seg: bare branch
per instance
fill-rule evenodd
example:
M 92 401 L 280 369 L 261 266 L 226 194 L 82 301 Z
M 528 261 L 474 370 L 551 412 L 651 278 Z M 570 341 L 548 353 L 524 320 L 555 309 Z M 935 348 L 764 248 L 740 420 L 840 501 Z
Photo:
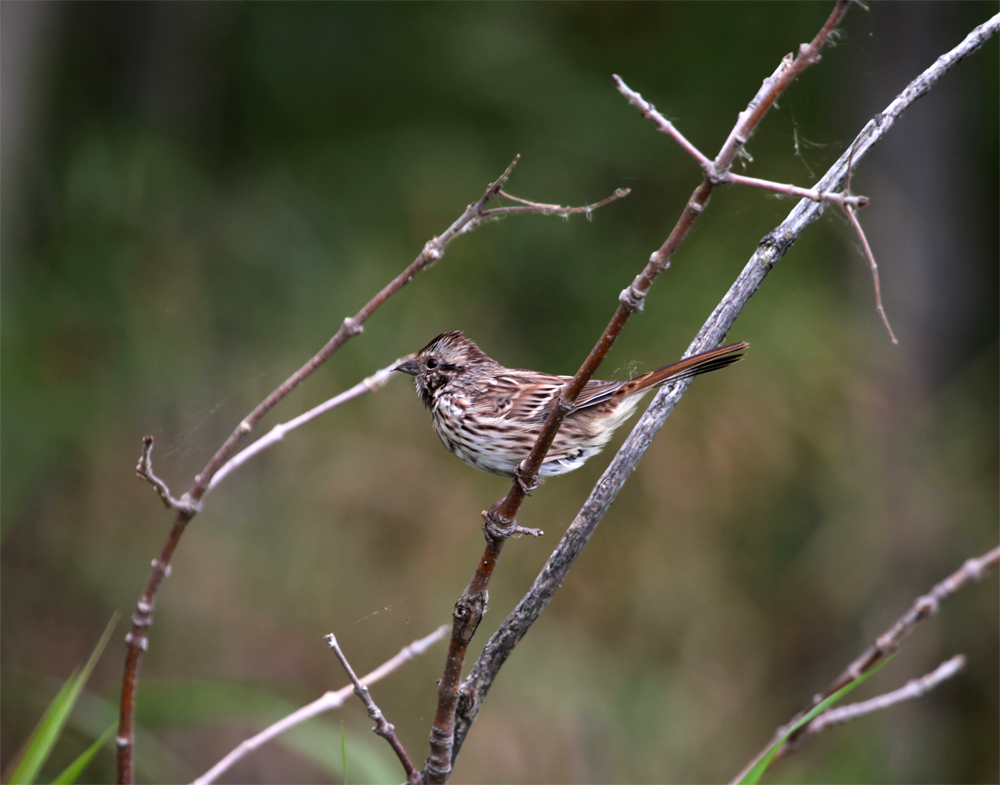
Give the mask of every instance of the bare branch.
M 151 484 L 158 493 L 166 508 L 193 514 L 197 511 L 196 506 L 192 504 L 189 495 L 185 494 L 181 499 L 176 499 L 172 496 L 166 483 L 155 475 L 152 469 L 151 454 L 154 444 L 154 438 L 151 434 L 143 437 L 143 449 L 136 468 L 136 473 L 138 477 Z
M 832 202 L 841 205 L 864 206 L 868 204 L 868 197 L 841 193 L 821 192 L 792 185 L 739 175 L 728 172 L 720 176 L 721 182 L 751 186 L 787 195 L 807 198 L 817 202 L 822 201 Z
M 386 720 L 383 714 L 371 697 L 368 688 L 357 677 L 341 649 L 334 634 L 329 632 L 325 639 L 353 683 L 354 692 L 364 704 L 371 719 L 376 723 L 373 731 L 378 735 L 386 739 L 398 757 L 407 775 L 407 782 L 416 785 L 422 782 L 420 773 L 414 767 L 394 731 L 394 726 Z
M 814 699 L 813 706 L 868 671 L 884 659 L 897 651 L 903 638 L 909 635 L 917 624 L 924 619 L 937 614 L 942 603 L 971 581 L 980 581 L 988 571 L 1000 562 L 1000 546 L 979 557 L 968 559 L 957 571 L 931 589 L 929 593 L 918 598 L 909 611 L 905 614 L 884 634 L 878 638 L 874 645 L 848 666 L 823 692 L 818 700 Z
M 208 491 L 212 490 L 230 473 L 251 458 L 282 440 L 285 435 L 337 407 L 364 394 L 374 392 L 384 386 L 393 375 L 395 368 L 402 362 L 414 356 L 408 355 L 400 358 L 390 365 L 377 371 L 350 389 L 320 404 L 286 423 L 276 425 L 268 433 L 233 457 L 219 469 L 210 482 Z
M 864 251 L 871 269 L 876 300 L 876 306 L 893 344 L 898 344 L 898 340 L 893 332 L 882 304 L 880 288 L 880 283 L 877 264 L 866 236 L 856 216 L 855 211 L 850 205 L 844 203 L 843 207 L 851 223 L 858 235 L 863 245 Z
M 912 632 L 917 623 L 939 611 L 941 603 L 971 581 L 980 581 L 989 569 L 1000 563 L 1000 545 L 980 557 L 968 559 L 958 570 L 943 581 L 934 586 L 928 594 L 918 597 L 908 612 L 899 618 L 897 622 L 822 691 L 814 696 L 810 705 L 777 730 L 771 741 L 744 768 L 731 782 L 739 782 L 752 767 L 769 751 L 776 741 L 788 735 L 787 739 L 772 760 L 783 757 L 796 749 L 810 725 L 801 727 L 789 734 L 789 730 L 808 712 L 824 700 L 871 670 L 898 650 L 901 640 Z
M 326 712 L 339 708 L 354 692 L 353 684 L 336 691 L 329 691 L 316 700 L 292 713 L 240 744 L 198 779 L 194 780 L 193 785 L 208 785 L 239 761 L 271 740 L 307 720 Z M 371 685 L 423 653 L 432 645 L 444 637 L 450 629 L 450 625 L 442 625 L 429 635 L 406 646 L 395 656 L 359 680 L 364 685 Z
M 309 376 L 350 338 L 361 333 L 365 321 L 389 298 L 421 272 L 438 261 L 451 241 L 474 228 L 482 221 L 485 205 L 497 196 L 518 160 L 518 155 L 499 178 L 489 185 L 481 198 L 469 206 L 463 213 L 443 234 L 428 241 L 416 259 L 367 303 L 355 316 L 345 318 L 341 327 L 322 349 L 263 400 L 234 430 L 204 468 L 196 477 L 191 489 L 181 498 L 174 521 L 158 556 L 152 563 L 152 569 L 132 618 L 132 628 L 125 639 L 127 648 L 121 691 L 117 762 L 119 783 L 134 782 L 133 748 L 135 695 L 139 668 L 143 653 L 148 647 L 147 629 L 151 624 L 157 595 L 175 550 L 188 524 L 197 513 L 202 498 L 208 490 L 213 479 L 233 453 L 237 445 L 275 405 Z
M 637 92 L 632 89 L 616 74 L 611 77 L 617 89 L 628 100 L 629 104 L 638 108 L 642 116 L 654 122 L 661 132 L 671 136 L 677 143 L 703 167 L 711 163 L 711 159 L 706 156 L 694 145 L 685 138 L 678 129 Z
M 653 439 L 686 390 L 689 382 L 683 381 L 658 393 L 598 482 L 530 589 L 490 639 L 457 696 L 458 712 L 452 755 L 456 756 L 500 668 L 565 580 L 571 567 Z M 688 348 L 686 355 L 696 354 L 718 345 L 769 273 L 809 225 L 818 219 L 826 209 L 826 203 L 804 199 L 796 205 L 785 220 L 762 240 L 757 250 Z M 1000 26 L 999 14 L 970 33 L 962 43 L 940 58 L 916 79 L 882 112 L 866 125 L 848 151 L 843 154 L 813 188 L 820 192 L 835 192 L 842 188 L 851 164 L 861 160 L 911 104 L 929 90 L 948 70 L 978 49 Z
M 496 217 L 515 212 L 528 212 L 546 215 L 567 215 L 583 213 L 588 217 L 597 209 L 626 196 L 632 191 L 628 188 L 619 188 L 610 196 L 592 204 L 579 207 L 566 207 L 558 205 L 534 202 L 510 195 L 501 190 L 498 195 L 518 203 L 522 206 L 511 206 L 492 208 L 482 211 L 481 218 Z
M 727 170 L 720 170 L 716 163 L 706 157 L 648 102 L 637 92 L 628 87 L 619 76 L 614 75 L 613 79 L 618 89 L 628 100 L 630 104 L 639 108 L 643 116 L 653 121 L 661 131 L 670 135 L 690 154 L 697 160 L 713 183 L 718 184 L 728 183 L 744 185 L 769 190 L 791 196 L 803 197 L 818 201 L 828 201 L 843 205 L 863 206 L 868 203 L 867 197 L 838 193 L 822 192 L 747 176 L 737 175 Z M 784 72 L 788 62 L 783 60 L 776 75 Z M 765 80 L 765 87 L 769 84 Z
M 904 701 L 919 698 L 944 681 L 956 675 L 965 666 L 965 656 L 960 654 L 944 662 L 933 671 L 919 678 L 911 680 L 901 688 L 865 701 L 831 708 L 819 714 L 806 725 L 802 732 L 803 737 L 817 735 L 829 727 L 847 722 L 872 713 L 889 708 Z M 780 751 L 774 755 L 776 759 L 788 753 Z M 782 750 L 792 750 L 783 746 Z

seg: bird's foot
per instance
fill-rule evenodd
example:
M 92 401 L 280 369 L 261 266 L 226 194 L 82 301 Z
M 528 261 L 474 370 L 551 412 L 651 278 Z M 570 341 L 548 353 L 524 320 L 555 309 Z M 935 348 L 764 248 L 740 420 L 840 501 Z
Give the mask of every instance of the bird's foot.
M 532 491 L 536 490 L 540 484 L 540 480 L 538 475 L 528 475 L 524 473 L 523 462 L 517 465 L 514 470 L 512 475 L 515 483 L 525 495 L 530 496 Z

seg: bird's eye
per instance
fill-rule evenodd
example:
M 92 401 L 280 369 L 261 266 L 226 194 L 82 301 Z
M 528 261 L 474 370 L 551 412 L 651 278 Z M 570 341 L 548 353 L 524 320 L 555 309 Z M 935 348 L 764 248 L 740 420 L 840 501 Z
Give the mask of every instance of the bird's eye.
M 435 358 L 431 357 L 426 361 L 426 365 L 428 369 L 433 369 L 439 366 L 439 361 Z

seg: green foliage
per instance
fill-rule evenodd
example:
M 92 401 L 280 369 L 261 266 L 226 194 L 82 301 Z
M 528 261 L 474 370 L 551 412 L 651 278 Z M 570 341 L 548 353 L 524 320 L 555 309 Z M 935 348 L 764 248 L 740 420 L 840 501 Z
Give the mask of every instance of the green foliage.
M 117 722 L 110 726 L 103 734 L 58 775 L 52 780 L 52 785 L 68 785 L 77 781 L 80 775 L 96 754 L 107 742 L 117 729 Z
M 841 699 L 876 673 L 897 655 L 893 655 L 876 667 L 862 675 L 822 701 L 791 726 L 786 733 L 773 744 L 767 752 L 747 773 L 740 781 L 740 785 L 756 785 L 767 770 L 772 760 L 782 745 L 796 730 L 805 725 L 822 712 L 836 704 Z
M 115 612 L 89 658 L 82 668 L 76 668 L 66 680 L 45 712 L 26 743 L 19 760 L 9 778 L 10 785 L 29 785 L 35 781 L 61 735 L 64 727 L 78 700 L 119 619 L 119 615 Z M 73 762 L 58 778 L 58 782 L 72 782 L 108 738 L 115 725 L 94 744 Z

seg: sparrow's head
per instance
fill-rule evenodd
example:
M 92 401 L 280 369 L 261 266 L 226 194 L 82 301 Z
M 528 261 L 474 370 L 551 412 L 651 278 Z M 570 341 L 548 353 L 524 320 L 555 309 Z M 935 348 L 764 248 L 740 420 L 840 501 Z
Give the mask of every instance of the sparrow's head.
M 474 342 L 463 336 L 461 330 L 443 333 L 432 340 L 413 358 L 401 363 L 394 369 L 414 376 L 417 393 L 427 407 L 433 403 L 435 394 L 444 389 L 457 378 L 463 377 L 471 371 L 474 374 L 485 366 L 496 365 Z

